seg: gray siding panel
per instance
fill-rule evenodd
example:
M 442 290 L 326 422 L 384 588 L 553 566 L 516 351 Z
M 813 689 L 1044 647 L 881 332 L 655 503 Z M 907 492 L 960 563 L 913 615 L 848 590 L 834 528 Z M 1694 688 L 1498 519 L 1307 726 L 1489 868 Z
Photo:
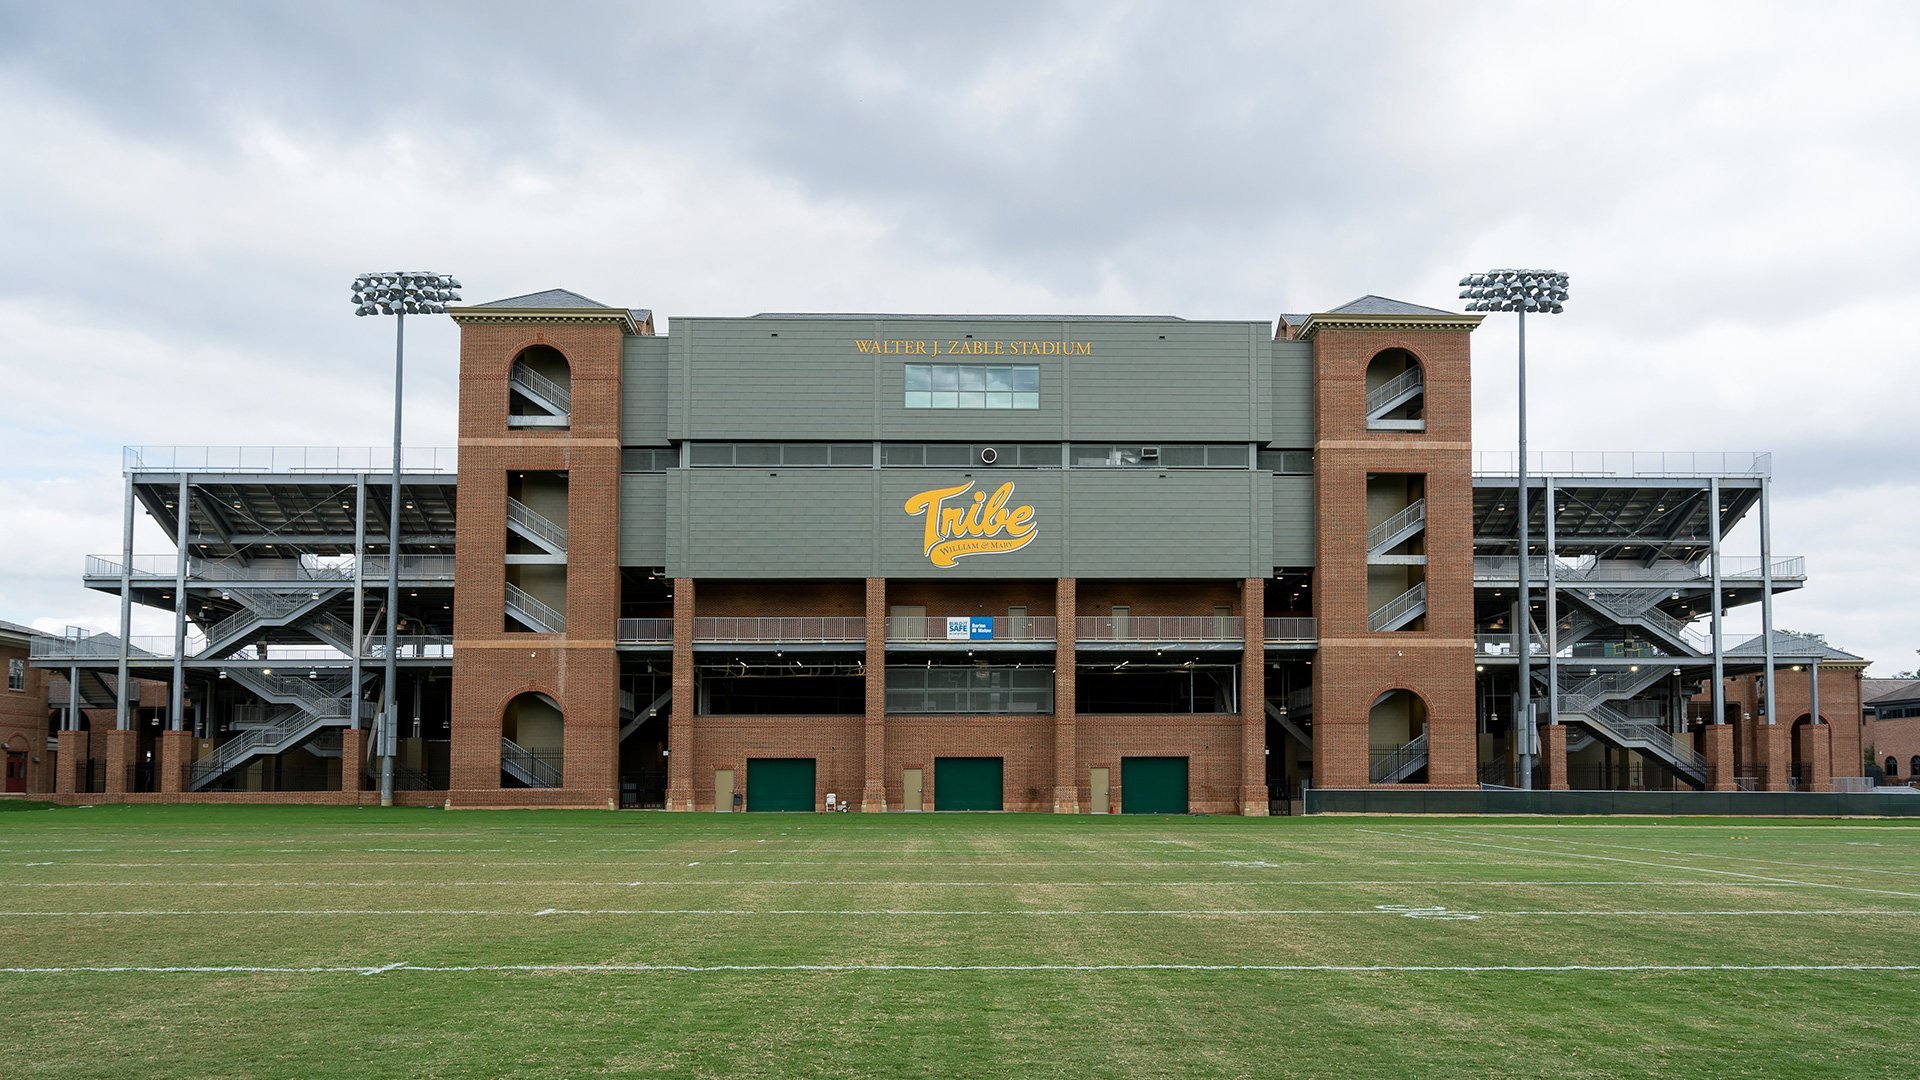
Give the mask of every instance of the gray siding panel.
M 1272 426 L 1270 441 L 1277 446 L 1292 448 L 1309 448 L 1315 443 L 1315 392 L 1312 348 L 1309 342 L 1283 341 L 1272 342 L 1271 396 Z
M 624 566 L 664 566 L 667 561 L 667 535 L 669 520 L 667 509 L 668 475 L 663 473 L 621 475 L 619 552 L 620 564 Z
M 1274 476 L 1271 481 L 1272 565 L 1279 567 L 1306 567 L 1315 565 L 1316 513 L 1314 477 L 1309 476 Z
M 669 339 L 661 337 L 628 337 L 623 348 L 621 435 L 623 444 L 639 446 L 664 444 L 667 440 L 668 416 L 668 363 Z

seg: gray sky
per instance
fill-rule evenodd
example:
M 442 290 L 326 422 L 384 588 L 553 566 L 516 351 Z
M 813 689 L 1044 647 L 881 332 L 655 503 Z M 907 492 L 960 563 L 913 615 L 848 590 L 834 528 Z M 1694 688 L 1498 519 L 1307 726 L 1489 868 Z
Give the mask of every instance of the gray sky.
M 121 444 L 379 445 L 390 438 L 391 322 L 352 318 L 346 285 L 359 270 L 418 267 L 457 273 L 474 302 L 557 286 L 671 317 L 779 310 L 1058 311 L 1259 318 L 1328 308 L 1367 292 L 1450 308 L 1461 273 L 1498 266 L 1551 266 L 1573 274 L 1573 303 L 1530 333 L 1531 438 L 1536 449 L 1773 450 L 1776 553 L 1808 555 L 1813 583 L 1777 604 L 1780 626 L 1821 632 L 1890 673 L 1920 664 L 1920 491 L 1912 433 L 1920 308 L 1920 10 L 1909 4 L 1025 4 L 410 4 L 403 19 L 373 4 L 0 2 L 0 246 L 0 617 L 43 627 L 114 625 L 115 601 L 79 588 L 82 554 L 118 550 Z M 449 446 L 454 438 L 453 327 L 409 327 L 408 443 Z M 1475 444 L 1497 450 L 1514 442 L 1513 325 L 1498 315 L 1476 334 Z

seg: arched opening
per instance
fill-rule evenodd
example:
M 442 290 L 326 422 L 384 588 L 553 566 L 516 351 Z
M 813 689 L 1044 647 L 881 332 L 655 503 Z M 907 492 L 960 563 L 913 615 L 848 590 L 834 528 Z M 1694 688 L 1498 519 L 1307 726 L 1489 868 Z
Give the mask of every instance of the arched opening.
M 510 367 L 508 423 L 510 427 L 566 427 L 570 424 L 571 384 L 570 364 L 559 351 L 547 345 L 533 345 L 521 351 Z
M 502 787 L 560 787 L 563 782 L 564 720 L 560 705 L 546 693 L 534 691 L 518 695 L 508 703 L 502 715 L 501 782 Z
M 1366 425 L 1369 430 L 1424 431 L 1424 370 L 1414 353 L 1402 348 L 1389 348 L 1378 353 L 1370 360 L 1366 369 Z
M 16 734 L 6 742 L 4 750 L 4 792 L 24 795 L 28 789 L 29 745 L 25 738 Z
M 1370 779 L 1376 783 L 1401 783 L 1423 778 L 1427 767 L 1427 705 L 1421 697 L 1409 690 L 1396 689 L 1380 694 L 1370 708 L 1368 724 Z
M 1909 776 L 1920 775 L 1920 754 L 1915 754 L 1910 760 Z

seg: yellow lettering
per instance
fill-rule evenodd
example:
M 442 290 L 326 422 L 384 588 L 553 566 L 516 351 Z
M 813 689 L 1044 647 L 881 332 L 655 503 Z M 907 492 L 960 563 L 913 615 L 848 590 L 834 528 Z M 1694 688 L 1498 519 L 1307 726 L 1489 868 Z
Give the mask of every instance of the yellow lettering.
M 910 497 L 902 508 L 911 516 L 924 516 L 923 552 L 936 567 L 951 568 L 956 559 L 970 555 L 1010 552 L 1030 544 L 1037 534 L 1033 506 L 1024 504 L 1008 508 L 1014 496 L 1014 483 L 1003 483 L 990 494 L 975 490 L 973 481 L 953 487 L 931 489 Z M 947 504 L 973 490 L 973 498 L 967 506 Z

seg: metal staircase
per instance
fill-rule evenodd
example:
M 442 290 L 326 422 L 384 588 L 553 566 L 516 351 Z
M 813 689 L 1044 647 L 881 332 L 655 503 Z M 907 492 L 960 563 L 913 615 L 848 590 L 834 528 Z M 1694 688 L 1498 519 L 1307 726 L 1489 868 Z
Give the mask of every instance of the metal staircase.
M 1371 632 L 1381 632 L 1397 630 L 1407 625 L 1425 614 L 1427 605 L 1426 601 L 1427 587 L 1424 581 L 1369 614 L 1368 627 Z
M 571 399 L 570 388 L 542 375 L 524 362 L 517 362 L 510 368 L 509 389 L 519 394 L 531 404 L 555 417 L 566 418 L 570 415 Z
M 1281 708 L 1272 701 L 1266 701 L 1265 708 L 1267 715 L 1272 719 L 1290 736 L 1306 748 L 1310 749 L 1312 744 L 1309 734 L 1293 720 L 1290 714 L 1291 710 Z
M 1401 783 L 1426 767 L 1428 763 L 1428 736 L 1424 731 L 1419 736 L 1375 760 L 1370 767 L 1370 780 L 1375 783 Z
M 1427 522 L 1425 500 L 1419 499 L 1380 524 L 1371 528 L 1368 535 L 1368 549 L 1369 561 L 1374 561 L 1425 530 Z
M 223 656 L 244 643 L 255 633 L 271 627 L 285 626 L 320 608 L 345 591 L 337 587 L 286 591 L 249 589 L 234 590 L 231 595 L 241 603 L 241 610 L 205 629 L 206 642 L 200 654 L 208 656 Z
M 1665 594 L 1659 589 L 1621 590 L 1592 590 L 1570 589 L 1561 594 L 1591 609 L 1597 614 L 1616 623 L 1640 628 L 1662 647 L 1672 651 L 1672 656 L 1697 657 L 1710 654 L 1711 641 L 1684 622 L 1660 610 L 1657 605 Z
M 564 633 L 566 625 L 566 616 L 510 582 L 505 584 L 505 609 L 507 614 L 536 632 L 547 633 Z
M 562 786 L 562 772 L 548 761 L 510 739 L 503 736 L 501 740 L 501 770 L 526 786 L 547 788 Z
M 618 741 L 623 742 L 635 732 L 645 721 L 670 704 L 672 694 L 670 690 L 661 694 L 650 703 L 644 711 L 634 708 L 636 700 L 631 692 L 623 691 L 621 695 L 621 715 L 623 722 Z
M 1617 747 L 1639 751 L 1655 758 L 1697 788 L 1704 788 L 1707 781 L 1707 762 L 1703 755 L 1675 741 L 1676 737 L 1659 719 L 1631 716 L 1615 704 L 1588 695 L 1562 695 L 1561 714 L 1562 721 L 1582 724 L 1603 741 Z
M 1386 415 L 1425 393 L 1423 371 L 1417 366 L 1411 368 L 1385 383 L 1369 391 L 1367 395 L 1366 418 L 1370 425 L 1386 419 Z
M 565 558 L 568 547 L 568 532 L 567 528 L 542 515 L 521 501 L 508 497 L 507 503 L 506 523 L 509 531 L 531 542 L 549 554 Z
M 228 677 L 278 708 L 263 710 L 259 718 L 235 726 L 239 732 L 193 763 L 190 772 L 190 790 L 200 791 L 234 768 L 259 756 L 284 752 L 322 729 L 344 727 L 351 721 L 352 701 L 348 688 L 335 679 L 324 680 L 276 675 L 242 665 L 227 669 Z

